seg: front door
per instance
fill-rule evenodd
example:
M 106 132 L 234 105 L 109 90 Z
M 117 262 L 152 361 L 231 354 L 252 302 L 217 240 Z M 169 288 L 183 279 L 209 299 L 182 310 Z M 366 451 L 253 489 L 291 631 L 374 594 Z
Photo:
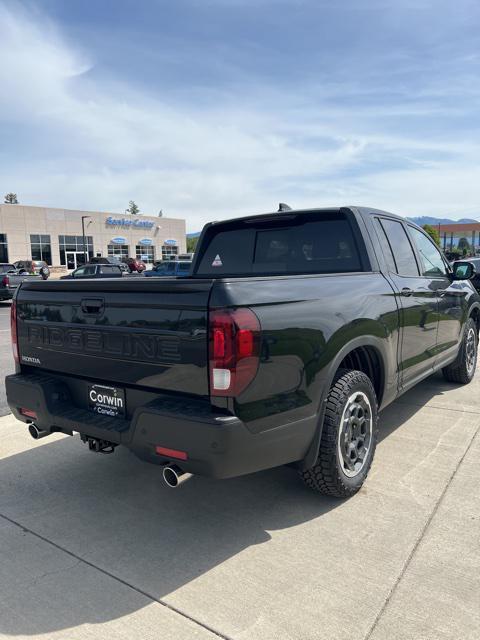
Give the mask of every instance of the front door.
M 74 252 L 66 252 L 66 266 L 68 270 L 73 270 L 77 268 L 76 257 L 76 253 Z
M 437 346 L 437 360 L 444 358 L 457 351 L 459 343 L 462 337 L 463 319 L 468 310 L 467 294 L 470 289 L 453 280 L 449 277 L 449 270 L 438 248 L 427 235 L 415 227 L 408 225 L 408 230 L 419 255 L 421 272 L 426 284 L 435 294 L 437 299 L 438 319 Z
M 83 252 L 66 252 L 66 260 L 67 266 L 66 264 L 68 270 L 73 270 L 82 265 L 85 264 L 85 257 Z

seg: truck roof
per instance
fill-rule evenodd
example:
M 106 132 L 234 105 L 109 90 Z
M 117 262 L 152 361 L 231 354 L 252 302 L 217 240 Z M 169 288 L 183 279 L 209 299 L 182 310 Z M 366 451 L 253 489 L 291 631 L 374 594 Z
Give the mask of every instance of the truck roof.
M 312 207 L 300 209 L 294 209 L 243 216 L 220 221 L 216 221 L 206 224 L 207 227 L 245 221 L 253 221 L 267 219 L 271 218 L 286 219 L 296 216 L 298 214 L 326 212 L 325 213 L 339 212 L 343 210 L 357 211 L 363 215 L 376 215 L 381 214 L 401 220 L 405 220 L 405 217 L 382 210 L 370 207 L 350 205 L 333 207 L 324 207 L 316 208 Z

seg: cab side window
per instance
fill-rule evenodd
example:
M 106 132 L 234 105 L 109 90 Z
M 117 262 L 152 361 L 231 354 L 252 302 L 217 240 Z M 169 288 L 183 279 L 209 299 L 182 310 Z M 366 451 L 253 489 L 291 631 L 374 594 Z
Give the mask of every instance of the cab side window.
M 413 240 L 417 247 L 421 260 L 421 270 L 423 276 L 430 277 L 446 276 L 447 272 L 446 267 L 439 250 L 430 238 L 416 228 L 409 226 L 409 231 L 413 238 Z

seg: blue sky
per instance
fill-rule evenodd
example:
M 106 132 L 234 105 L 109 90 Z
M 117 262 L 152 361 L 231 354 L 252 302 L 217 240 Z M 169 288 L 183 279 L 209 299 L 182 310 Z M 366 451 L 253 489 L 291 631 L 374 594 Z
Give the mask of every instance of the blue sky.
M 144 212 L 186 217 L 189 230 L 197 230 L 208 220 L 274 209 L 279 200 L 300 207 L 364 203 L 403 214 L 480 217 L 480 2 L 468 0 L 195 0 L 123 0 L 15 2 L 0 0 L 0 192 L 15 191 L 23 203 L 121 212 L 133 198 Z

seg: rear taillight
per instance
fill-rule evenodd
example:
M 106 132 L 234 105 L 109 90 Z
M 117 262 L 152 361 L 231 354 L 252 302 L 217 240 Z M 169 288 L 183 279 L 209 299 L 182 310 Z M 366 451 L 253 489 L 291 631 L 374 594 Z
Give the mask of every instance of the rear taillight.
M 254 312 L 247 308 L 239 308 L 235 309 L 219 309 L 211 311 L 209 322 L 209 353 L 210 387 L 212 396 L 225 396 L 236 397 L 244 391 L 254 378 L 258 369 L 260 346 L 260 323 Z
M 16 363 L 20 362 L 19 361 L 18 341 L 17 322 L 17 306 L 15 300 L 13 300 L 11 306 L 11 333 L 12 349 L 14 358 Z
M 8 287 L 10 285 L 10 281 L 8 276 L 4 276 L 2 279 L 2 285 L 6 287 Z

